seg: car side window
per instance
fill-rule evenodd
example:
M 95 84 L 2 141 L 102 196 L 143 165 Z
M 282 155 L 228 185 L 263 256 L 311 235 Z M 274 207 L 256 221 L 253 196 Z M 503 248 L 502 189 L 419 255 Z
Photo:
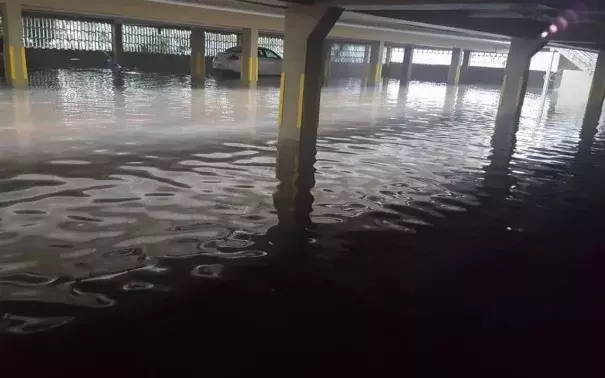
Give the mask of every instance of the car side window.
M 265 53 L 264 49 L 260 48 L 258 48 L 258 57 L 266 57 L 265 54 Z
M 267 49 L 265 49 L 265 53 L 267 58 L 274 59 L 283 59 L 280 56 L 271 50 Z

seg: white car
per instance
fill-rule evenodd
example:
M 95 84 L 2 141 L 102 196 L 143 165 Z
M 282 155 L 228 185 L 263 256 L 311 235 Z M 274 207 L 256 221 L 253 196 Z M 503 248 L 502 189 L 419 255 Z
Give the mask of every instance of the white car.
M 241 58 L 242 46 L 237 46 L 227 49 L 225 52 L 219 53 L 213 58 L 213 69 L 220 72 L 240 75 L 241 69 Z M 258 49 L 259 71 L 259 75 L 281 75 L 283 59 L 275 52 L 267 48 L 259 47 Z

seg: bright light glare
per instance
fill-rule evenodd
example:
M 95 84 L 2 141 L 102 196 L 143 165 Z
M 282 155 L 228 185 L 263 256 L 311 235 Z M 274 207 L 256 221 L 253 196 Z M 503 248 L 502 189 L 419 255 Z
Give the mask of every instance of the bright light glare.
M 548 36 L 548 32 L 546 31 L 544 31 L 541 35 L 542 38 L 546 38 Z
M 558 29 L 557 25 L 554 24 L 550 25 L 549 30 L 552 34 L 557 33 Z

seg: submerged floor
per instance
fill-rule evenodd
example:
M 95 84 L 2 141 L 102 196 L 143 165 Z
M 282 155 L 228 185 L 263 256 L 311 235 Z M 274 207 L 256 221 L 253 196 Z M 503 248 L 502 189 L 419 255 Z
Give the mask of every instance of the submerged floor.
M 154 373 L 163 360 L 172 368 L 232 371 L 287 364 L 299 374 L 330 366 L 362 374 L 379 372 L 393 362 L 401 372 L 427 376 L 444 372 L 481 372 L 496 376 L 531 376 L 549 371 L 584 376 L 593 373 L 584 348 L 598 333 L 592 322 L 602 314 L 597 293 L 604 289 L 602 243 L 598 235 L 602 205 L 604 142 L 602 129 L 582 124 L 584 99 L 558 101 L 556 95 L 528 94 L 514 149 L 502 148 L 493 138 L 498 88 L 459 87 L 413 82 L 406 91 L 394 80 L 373 89 L 354 79 L 336 81 L 323 91 L 316 171 L 276 180 L 275 167 L 279 85 L 270 79 L 255 90 L 236 88 L 232 82 L 209 79 L 205 89 L 191 89 L 187 78 L 128 73 L 116 79 L 104 71 L 95 72 L 58 70 L 34 75 L 31 91 L 0 91 L 0 328 L 3 349 L 10 350 L 14 369 L 26 369 L 28 359 L 45 359 L 74 368 L 85 362 L 104 361 L 102 371 L 119 368 Z M 288 202 L 293 182 L 298 182 L 296 202 Z

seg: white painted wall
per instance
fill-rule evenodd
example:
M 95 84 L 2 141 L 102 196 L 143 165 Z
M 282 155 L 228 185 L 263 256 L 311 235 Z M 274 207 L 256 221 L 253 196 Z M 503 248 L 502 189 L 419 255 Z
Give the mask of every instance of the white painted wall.
M 592 80 L 592 75 L 584 71 L 568 70 L 564 70 L 562 76 L 561 84 L 558 90 L 558 104 L 573 104 L 586 103 L 588 96 L 588 94 Z

